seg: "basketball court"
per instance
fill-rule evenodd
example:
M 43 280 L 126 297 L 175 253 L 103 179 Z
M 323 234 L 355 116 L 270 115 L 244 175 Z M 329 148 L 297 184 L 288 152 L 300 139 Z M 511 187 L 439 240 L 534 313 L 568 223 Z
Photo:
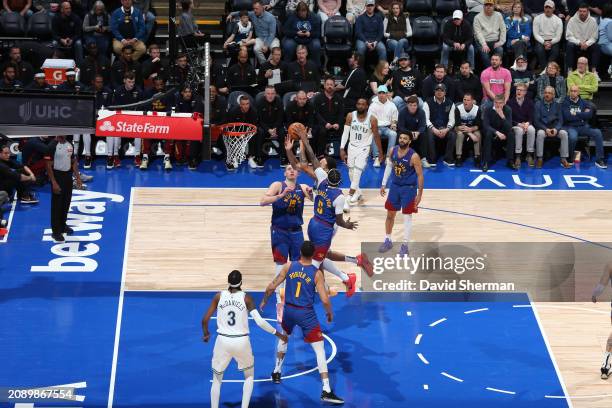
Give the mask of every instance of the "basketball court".
M 72 407 L 209 407 L 210 367 L 213 345 L 201 342 L 200 320 L 215 292 L 225 287 L 227 275 L 234 268 L 243 272 L 243 289 L 251 293 L 258 303 L 273 274 L 269 237 L 270 208 L 258 205 L 269 184 L 283 176 L 276 163 L 255 172 L 244 167 L 229 175 L 221 162 L 208 162 L 195 173 L 179 167 L 171 173 L 162 173 L 159 160 L 146 172 L 138 171 L 126 162 L 120 171 L 106 172 L 100 163 L 88 191 L 74 195 L 70 218 L 76 230 L 73 247 L 53 245 L 48 233 L 49 195 L 43 192 L 38 207 L 17 206 L 12 214 L 10 234 L 0 248 L 2 278 L 0 289 L 1 350 L 6 357 L 0 369 L 0 386 L 33 388 L 71 384 L 83 398 L 61 404 Z M 526 294 L 509 294 L 495 301 L 484 295 L 470 297 L 470 302 L 417 302 L 402 294 L 361 292 L 347 299 L 341 291 L 332 301 L 336 321 L 322 324 L 333 389 L 346 400 L 346 407 L 441 407 L 453 402 L 473 407 L 609 407 L 612 402 L 612 383 L 599 379 L 601 358 L 610 329 L 610 287 L 597 303 L 532 303 Z M 586 245 L 612 241 L 612 173 L 589 166 L 563 171 L 551 163 L 542 170 L 524 168 L 516 174 L 499 166 L 485 175 L 467 168 L 426 170 L 424 199 L 414 219 L 413 240 L 421 242 L 582 242 Z M 274 338 L 251 324 L 256 382 L 251 403 L 253 407 L 318 407 L 320 384 L 313 353 L 297 333 L 292 336 L 280 386 L 268 380 L 274 364 Z M 351 255 L 359 252 L 363 242 L 379 242 L 384 236 L 384 199 L 377 194 L 383 169 L 368 169 L 361 181 L 368 187 L 363 205 L 352 210 L 351 219 L 360 221 L 358 231 L 339 231 L 332 248 Z M 241 376 L 233 363 L 225 375 L 221 398 L 223 407 L 240 406 Z M 262 316 L 275 323 L 273 301 Z M 354 265 L 342 263 L 343 271 L 361 273 Z M 332 275 L 326 279 L 338 290 L 344 289 Z M 51 406 L 10 403 L 10 407 Z M 343 166 L 343 188 L 347 189 L 347 172 Z M 305 207 L 306 224 L 313 206 Z M 395 239 L 401 240 L 401 229 L 397 229 Z M 302 175 L 298 181 L 311 183 Z

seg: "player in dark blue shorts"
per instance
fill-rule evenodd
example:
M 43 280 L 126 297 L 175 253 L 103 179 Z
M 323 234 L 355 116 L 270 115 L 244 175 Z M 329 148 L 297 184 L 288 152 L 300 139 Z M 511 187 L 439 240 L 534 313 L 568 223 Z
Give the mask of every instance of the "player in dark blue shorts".
M 408 246 L 412 224 L 412 214 L 418 212 L 418 206 L 421 200 L 423 191 L 423 172 L 420 157 L 410 146 L 411 138 L 410 134 L 402 133 L 399 137 L 399 144 L 393 148 L 387 160 L 380 193 L 384 197 L 386 193 L 386 187 L 390 177 L 391 183 L 385 206 L 387 213 L 385 224 L 385 239 L 378 252 L 384 253 L 392 249 L 393 245 L 391 236 L 397 212 L 401 209 L 404 216 L 404 241 L 400 248 L 399 255 L 403 256 L 408 254 Z
M 323 386 L 321 397 L 322 401 L 340 404 L 345 403 L 342 399 L 336 396 L 331 389 L 321 329 L 314 309 L 315 293 L 318 294 L 325 308 L 328 322 L 331 323 L 333 319 L 333 314 L 330 301 L 325 288 L 323 274 L 313 262 L 315 247 L 310 241 L 305 241 L 301 247 L 301 255 L 300 259 L 284 266 L 280 272 L 267 287 L 259 309 L 263 310 L 268 299 L 281 283 L 285 281 L 285 302 L 282 325 L 283 330 L 290 336 L 296 326 L 301 329 L 305 342 L 310 343 L 316 355 L 317 363 Z M 277 347 L 277 355 L 276 362 L 272 377 L 273 383 L 281 383 L 281 370 L 287 349 L 287 343 L 279 341 Z
M 608 379 L 612 374 L 612 334 L 611 332 L 607 340 L 606 350 L 603 357 L 603 362 L 600 370 L 602 379 Z M 604 271 L 600 280 L 593 292 L 592 299 L 594 303 L 597 301 L 597 297 L 601 295 L 604 292 L 605 288 L 608 284 L 612 285 L 612 262 L 605 265 Z M 612 314 L 611 317 L 612 320 Z

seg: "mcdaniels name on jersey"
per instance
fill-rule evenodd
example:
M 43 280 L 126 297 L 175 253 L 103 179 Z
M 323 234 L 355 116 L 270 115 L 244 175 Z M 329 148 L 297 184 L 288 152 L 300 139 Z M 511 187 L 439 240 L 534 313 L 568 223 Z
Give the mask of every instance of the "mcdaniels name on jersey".
M 244 309 L 244 303 L 240 301 L 231 299 L 227 299 L 223 304 L 218 304 L 218 308 L 222 310 L 226 307 L 228 306 L 232 306 L 236 307 L 241 311 L 245 310 Z

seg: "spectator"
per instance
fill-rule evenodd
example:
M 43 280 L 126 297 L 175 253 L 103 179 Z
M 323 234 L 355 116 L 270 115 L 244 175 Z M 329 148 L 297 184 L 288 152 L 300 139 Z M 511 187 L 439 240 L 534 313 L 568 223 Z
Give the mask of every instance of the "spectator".
M 284 113 L 282 102 L 273 85 L 267 85 L 264 91 L 264 97 L 256 102 L 256 108 L 258 116 L 258 133 L 260 133 L 260 140 L 270 139 L 275 140 L 279 143 L 278 151 L 280 158 L 281 167 L 287 167 L 288 161 L 283 146 L 285 135 L 285 130 L 283 125 Z
M 231 91 L 238 90 L 249 90 L 249 93 L 254 93 L 257 82 L 257 73 L 249 61 L 247 48 L 242 48 L 238 55 L 238 62 L 230 67 L 227 74 L 227 81 Z
M 51 87 L 46 80 L 45 74 L 41 72 L 34 75 L 34 80 L 24 89 L 37 92 L 46 92 L 52 89 Z
M 319 155 L 326 154 L 326 147 L 330 140 L 341 137 L 344 121 L 344 101 L 340 94 L 335 92 L 335 79 L 332 77 L 326 77 L 324 83 L 324 90 L 316 95 L 313 99 L 313 103 L 315 116 L 315 122 L 313 131 L 315 154 Z
M 374 71 L 370 77 L 369 82 L 369 86 L 370 88 L 368 93 L 370 97 L 378 93 L 379 86 L 384 85 L 387 87 L 391 87 L 392 83 L 392 76 L 389 69 L 389 63 L 385 60 L 380 60 L 376 66 Z
M 3 191 L 10 197 L 12 197 L 16 189 L 18 198 L 22 204 L 32 204 L 39 203 L 30 188 L 30 183 L 36 183 L 36 178 L 32 171 L 26 166 L 20 164 L 10 158 L 11 155 L 9 145 L 0 146 L 0 195 Z M 0 205 L 4 204 L 0 202 Z
M 235 122 L 256 125 L 258 118 L 257 112 L 255 110 L 251 105 L 249 97 L 245 95 L 241 95 L 239 98 L 239 105 L 232 108 L 228 113 L 226 118 L 229 123 Z M 263 135 L 256 132 L 249 142 L 249 153 L 248 164 L 250 168 L 255 169 L 264 167 L 263 153 L 262 149 L 263 143 Z M 226 164 L 228 170 L 235 170 L 237 163 L 232 163 L 230 164 Z
M 1 82 L 0 80 L 0 90 L 10 90 L 17 89 L 23 87 L 23 84 L 19 81 L 15 79 L 17 70 L 16 66 L 10 63 L 5 65 L 3 71 L 3 77 Z
M 531 38 L 532 30 L 530 17 L 525 15 L 523 5 L 520 0 L 515 0 L 512 6 L 512 14 L 506 17 L 505 18 L 507 33 L 506 47 L 508 51 L 512 51 L 514 56 L 525 55 L 531 50 Z
M 286 129 L 292 123 L 298 122 L 304 125 L 310 134 L 314 126 L 315 120 L 315 113 L 312 105 L 308 103 L 308 99 L 305 91 L 299 90 L 296 94 L 294 99 L 288 103 L 285 109 L 285 117 L 284 121 Z
M 515 141 L 515 151 L 516 155 L 515 162 L 515 167 L 520 169 L 521 163 L 521 156 L 524 136 L 526 135 L 526 139 L 527 161 L 529 166 L 533 168 L 534 162 L 534 150 L 536 135 L 536 131 L 534 125 L 534 112 L 535 106 L 533 100 L 527 96 L 527 92 L 528 86 L 523 83 L 518 83 L 516 90 L 516 96 L 509 100 L 508 105 L 511 109 L 512 113 L 512 129 L 514 133 Z
M 32 0 L 3 0 L 3 11 L 7 13 L 14 12 L 18 13 L 25 18 L 29 18 L 33 14 L 32 7 Z
M 98 0 L 94 4 L 90 12 L 84 17 L 83 24 L 83 28 L 84 38 L 86 46 L 92 43 L 96 43 L 99 56 L 105 58 L 108 56 L 111 38 L 110 25 L 110 16 L 106 11 L 104 3 L 102 1 Z
M 459 72 L 455 78 L 455 96 L 454 101 L 457 103 L 463 103 L 463 95 L 467 93 L 471 94 L 477 106 L 481 102 L 483 93 L 482 89 L 482 85 L 479 78 L 472 72 L 470 63 L 466 61 L 462 61 Z
M 254 26 L 256 38 L 254 48 L 254 52 L 259 63 L 262 64 L 266 62 L 266 53 L 273 48 L 279 47 L 280 43 L 276 36 L 277 24 L 276 19 L 272 14 L 265 10 L 261 0 L 257 0 L 253 2 L 253 11 L 249 11 L 249 17 Z M 228 14 L 228 20 L 234 16 L 238 15 L 238 12 Z
M 151 10 L 151 0 L 132 0 L 135 8 L 139 10 L 142 14 L 144 21 L 145 31 L 145 35 L 142 41 L 145 43 L 147 42 L 154 27 L 156 17 Z
M 472 25 L 473 25 L 476 15 L 484 11 L 484 0 L 466 0 L 465 2 L 467 9 L 468 12 L 467 17 L 468 22 Z
M 66 72 L 66 81 L 59 85 L 57 88 L 58 91 L 77 93 L 85 91 L 89 88 L 79 81 L 76 80 L 76 72 L 71 70 Z M 74 153 L 78 155 L 78 150 Z M 77 146 L 78 148 L 78 143 Z
M 445 66 L 448 66 L 449 57 L 451 53 L 455 56 L 460 57 L 462 61 L 466 59 L 470 64 L 471 68 L 475 68 L 475 62 L 473 42 L 473 31 L 471 25 L 463 19 L 463 14 L 461 10 L 455 10 L 452 16 L 452 20 L 448 20 L 442 28 L 442 50 L 440 63 Z
M 296 54 L 296 49 L 299 44 L 307 47 L 313 61 L 319 66 L 320 62 L 320 49 L 321 51 L 320 37 L 321 33 L 320 22 L 316 14 L 311 13 L 305 2 L 299 2 L 295 14 L 291 14 L 287 19 L 284 26 L 283 53 L 287 61 L 291 61 Z
M 316 62 L 308 59 L 308 49 L 303 45 L 299 45 L 296 52 L 297 60 L 289 64 L 288 63 L 289 80 L 293 81 L 294 88 L 306 91 L 309 98 L 320 89 L 320 81 L 319 68 Z
M 426 134 L 427 128 L 427 122 L 424 110 L 419 107 L 419 101 L 416 95 L 410 95 L 407 99 L 403 109 L 399 111 L 398 120 L 398 134 L 409 133 L 412 135 L 412 146 L 422 157 L 422 163 L 429 165 L 426 158 L 425 158 L 427 146 L 427 138 Z
M 134 58 L 135 51 L 132 45 L 128 44 L 123 49 L 119 58 L 116 58 L 111 68 L 111 84 L 114 89 L 121 87 L 124 83 L 125 75 L 129 72 L 133 73 L 135 77 L 137 85 L 142 85 L 141 70 L 141 66 Z
M 436 146 L 436 141 L 446 142 L 444 164 L 451 167 L 455 165 L 453 150 L 456 144 L 456 135 L 454 131 L 455 121 L 455 106 L 453 102 L 450 98 L 446 98 L 446 85 L 443 83 L 438 83 L 435 87 L 434 96 L 427 99 L 423 105 L 423 109 L 425 113 L 427 126 L 427 146 L 426 150 L 427 160 L 423 161 L 423 167 L 427 168 L 436 166 L 437 159 Z
M 400 68 L 392 73 L 393 101 L 399 112 L 405 109 L 408 98 L 412 96 L 417 97 L 417 91 L 421 91 L 422 80 L 420 72 L 411 67 L 409 54 L 405 53 L 400 55 L 398 62 Z M 422 100 L 418 103 L 422 106 Z
M 559 54 L 559 50 L 563 29 L 563 25 L 562 21 L 558 16 L 554 15 L 555 3 L 551 0 L 544 1 L 544 13 L 539 15 L 534 18 L 533 27 L 533 36 L 536 41 L 535 50 L 538 60 L 538 64 L 541 69 L 549 62 L 558 60 Z
M 600 129 L 591 128 L 588 122 L 592 117 L 593 113 L 591 106 L 581 99 L 579 93 L 580 91 L 578 85 L 571 85 L 569 95 L 563 100 L 562 107 L 563 124 L 568 134 L 569 140 L 569 150 L 574 151 L 577 140 L 579 136 L 585 136 L 594 141 L 596 146 L 596 166 L 602 169 L 607 169 L 603 144 L 603 136 Z
M 484 0 L 484 10 L 475 17 L 474 22 L 474 36 L 476 40 L 477 48 L 480 54 L 484 66 L 488 68 L 491 53 L 503 55 L 503 47 L 506 42 L 506 27 L 503 16 L 498 12 L 494 10 L 495 0 Z
M 536 16 L 545 13 L 546 5 L 542 0 L 524 0 L 524 4 L 525 12 L 535 19 Z M 563 0 L 551 0 L 553 9 L 555 14 L 563 21 L 566 17 L 565 9 L 563 5 Z
M 514 97 L 516 91 L 516 87 L 520 84 L 525 84 L 528 88 L 526 97 L 533 99 L 535 94 L 535 77 L 532 71 L 528 69 L 528 63 L 527 58 L 523 55 L 518 55 L 515 60 L 514 65 L 510 69 L 512 80 L 511 97 Z
M 96 111 L 102 109 L 111 105 L 113 93 L 112 90 L 105 85 L 105 80 L 103 76 L 97 73 L 94 78 L 92 88 L 91 86 L 91 91 L 95 96 L 95 107 Z M 90 142 L 88 147 L 85 143 L 83 151 L 84 160 L 83 167 L 86 169 L 90 169 L 93 161 L 93 157 L 95 154 L 95 147 L 92 152 L 91 143 L 94 135 L 88 135 Z M 88 138 L 84 135 L 84 141 Z
M 503 95 L 499 94 L 494 96 L 493 104 L 483 109 L 483 122 L 484 136 L 483 141 L 484 149 L 482 163 L 483 161 L 483 171 L 487 172 L 489 164 L 493 159 L 493 144 L 501 145 L 505 144 L 506 152 L 506 166 L 511 169 L 518 170 L 514 163 L 515 149 L 515 139 L 512 130 L 512 110 L 507 106 Z
M 584 57 L 579 57 L 577 61 L 577 69 L 569 73 L 567 80 L 567 88 L 571 88 L 571 86 L 575 85 L 579 86 L 580 98 L 586 101 L 587 103 L 592 105 L 594 95 L 598 90 L 599 81 L 594 73 L 588 71 L 588 59 Z
M 445 85 L 444 89 L 445 95 L 449 100 L 453 100 L 455 93 L 454 84 L 451 78 L 446 75 L 446 69 L 444 65 L 438 64 L 434 67 L 434 72 L 425 78 L 422 85 L 422 95 L 424 100 L 432 98 L 434 96 L 436 88 L 440 83 Z
M 269 85 L 273 86 L 287 80 L 289 75 L 288 66 L 282 59 L 281 47 L 274 47 L 270 53 L 270 59 L 259 66 L 258 77 L 257 81 L 260 89 L 264 89 Z M 280 150 L 284 152 L 284 148 Z
M 381 14 L 375 12 L 375 0 L 366 0 L 366 12 L 357 17 L 355 25 L 356 51 L 361 55 L 365 57 L 366 51 L 376 51 L 379 60 L 386 60 L 387 58 L 385 46 L 383 42 L 384 36 L 384 22 Z
M 87 54 L 83 62 L 80 66 L 80 80 L 88 86 L 92 86 L 94 79 L 96 75 L 102 75 L 106 83 L 110 83 L 110 78 L 111 70 L 110 63 L 107 57 L 103 55 L 99 55 L 99 50 L 96 42 L 89 42 L 86 47 Z
M 469 92 L 463 93 L 463 102 L 457 105 L 455 112 L 456 152 L 456 167 L 462 167 L 463 163 L 463 145 L 468 139 L 472 141 L 474 146 L 474 164 L 476 168 L 480 167 L 481 142 L 482 112 L 479 106 L 475 102 L 474 96 Z
M 291 14 L 292 13 L 296 13 L 299 5 L 299 3 L 304 3 L 307 7 L 310 12 L 314 11 L 314 8 L 315 0 L 287 0 L 286 5 L 286 9 L 287 15 Z
M 342 4 L 342 0 L 317 0 L 318 8 L 318 13 L 320 20 L 322 36 L 324 35 L 324 29 L 325 23 L 328 18 L 336 15 L 340 15 L 339 11 Z
M 591 66 L 593 73 L 597 74 L 597 68 L 599 63 L 600 51 L 598 43 L 598 25 L 594 18 L 589 15 L 589 8 L 587 4 L 580 5 L 577 13 L 569 19 L 566 31 L 566 69 L 570 72 L 574 69 L 576 62 L 577 54 L 587 55 L 592 64 Z
M 537 93 L 536 94 L 536 99 L 542 100 L 546 86 L 551 86 L 555 89 L 556 101 L 561 104 L 567 95 L 567 88 L 565 78 L 560 75 L 560 70 L 559 65 L 555 62 L 550 62 L 547 67 L 545 72 L 540 75 L 536 80 Z
M 400 56 L 405 53 L 408 53 L 410 49 L 410 37 L 412 37 L 412 30 L 409 17 L 402 12 L 402 4 L 396 0 L 391 5 L 391 12 L 384 18 L 384 37 L 386 40 L 387 52 L 394 54 L 393 63 L 396 63 Z
M 484 112 L 486 107 L 492 105 L 496 95 L 502 95 L 504 98 L 504 104 L 509 100 L 512 78 L 509 70 L 501 66 L 502 59 L 500 55 L 494 54 L 491 58 L 491 65 L 481 73 L 481 82 L 483 90 L 483 100 L 482 107 Z M 501 110 L 499 112 L 501 116 Z
M 348 61 L 350 71 L 349 74 L 342 83 L 336 86 L 336 91 L 343 91 L 343 97 L 344 101 L 345 113 L 355 110 L 356 100 L 360 97 L 365 94 L 367 87 L 367 82 L 366 73 L 362 66 L 364 58 L 358 52 L 353 52 Z
M 239 12 L 239 20 L 235 25 L 232 32 L 223 44 L 223 48 L 233 60 L 236 56 L 242 47 L 246 48 L 247 50 L 255 44 L 253 25 L 249 19 L 248 13 L 245 9 Z
M 357 17 L 364 13 L 366 8 L 366 0 L 346 0 L 346 18 L 351 24 L 355 24 Z
M 33 78 L 34 72 L 32 65 L 28 62 L 22 59 L 21 50 L 19 47 L 11 47 L 9 51 L 9 59 L 5 65 L 12 64 L 16 69 L 16 75 L 15 79 L 19 81 L 24 84 L 27 84 L 31 82 Z
M 205 35 L 200 31 L 195 18 L 192 13 L 193 5 L 193 0 L 181 0 L 181 12 L 177 26 L 177 34 L 187 48 L 193 48 L 202 45 L 202 41 Z M 147 26 L 149 22 L 148 17 L 145 16 Z M 189 95 L 189 92 L 185 91 L 185 95 Z M 192 89 L 186 88 L 190 91 Z M 247 19 L 248 21 L 248 14 Z
M 388 139 L 387 156 L 391 154 L 391 150 L 395 146 L 397 138 L 397 126 L 399 113 L 394 103 L 390 100 L 389 91 L 386 85 L 380 85 L 377 90 L 377 96 L 374 97 L 369 107 L 368 114 L 376 117 L 378 124 L 378 129 L 382 144 L 382 139 Z M 378 147 L 373 139 L 372 144 L 372 155 L 374 159 L 373 167 L 377 168 L 381 166 Z
M 180 141 L 176 141 L 176 160 L 179 165 L 184 165 L 188 158 L 188 166 L 189 170 L 195 170 L 199 160 L 202 146 L 201 141 Z M 181 89 L 176 98 L 176 112 L 181 113 L 192 113 L 196 112 L 202 114 L 203 116 L 204 110 L 202 99 L 198 96 L 194 96 L 194 93 L 188 85 L 184 85 Z
M 166 58 L 162 58 L 159 46 L 156 44 L 152 44 L 149 46 L 148 53 L 149 57 L 141 64 L 141 73 L 145 87 L 151 87 L 153 80 L 157 77 L 161 77 L 167 80 L 169 75 L 169 64 Z
M 131 71 L 126 71 L 124 75 L 123 82 L 121 86 L 115 88 L 112 101 L 113 105 L 126 105 L 141 102 L 144 98 L 144 93 L 136 84 L 136 75 Z M 121 144 L 121 137 L 106 137 L 107 147 L 107 163 L 106 168 L 109 170 L 122 165 L 118 155 Z M 137 153 L 135 157 L 135 165 L 138 166 L 145 162 L 141 158 L 140 154 L 141 150 L 142 139 L 136 138 L 134 141 L 135 149 Z M 121 110 L 131 110 L 125 108 Z
M 547 85 L 543 91 L 543 98 L 535 103 L 534 124 L 537 132 L 536 141 L 536 158 L 537 156 L 536 168 L 540 169 L 543 165 L 544 142 L 547 137 L 558 137 L 560 140 L 560 154 L 562 166 L 566 168 L 570 166 L 568 162 L 569 150 L 568 134 L 566 130 L 562 129 L 563 123 L 563 118 L 561 106 L 555 99 L 555 88 Z
M 179 53 L 175 60 L 175 65 L 173 74 L 176 82 L 182 87 L 186 82 L 190 72 L 190 66 L 188 62 L 186 54 Z M 229 79 L 229 70 L 225 76 Z
M 132 5 L 132 0 L 121 0 L 122 6 L 114 11 L 111 16 L 111 29 L 113 37 L 113 49 L 116 54 L 120 54 L 124 46 L 131 45 L 134 50 L 134 60 L 138 61 L 142 55 L 146 53 L 146 47 L 144 42 L 146 37 L 144 18 L 141 11 Z
M 605 12 L 603 17 L 600 21 L 599 28 L 599 38 L 598 43 L 600 47 L 601 52 L 606 55 L 612 59 L 612 4 L 610 4 L 605 8 Z M 610 69 L 609 72 L 612 72 Z
M 153 88 L 146 90 L 144 94 L 144 99 L 152 99 L 155 95 L 159 95 L 150 103 L 149 109 L 154 112 L 170 113 L 176 103 L 174 93 L 167 92 L 165 80 L 161 77 L 156 77 L 153 82 Z M 159 143 L 163 145 L 164 156 L 163 161 L 164 170 L 170 170 L 173 168 L 171 159 L 175 151 L 176 144 L 174 139 L 159 140 Z M 148 157 L 152 150 L 153 140 L 148 138 L 142 140 L 142 150 L 143 154 L 140 169 L 145 170 L 152 160 Z
M 66 1 L 61 4 L 60 14 L 56 15 L 52 20 L 53 47 L 57 50 L 69 50 L 73 52 L 77 65 L 81 63 L 83 59 L 83 50 L 81 38 L 82 30 L 82 21 L 76 14 L 72 13 L 72 7 L 70 3 Z

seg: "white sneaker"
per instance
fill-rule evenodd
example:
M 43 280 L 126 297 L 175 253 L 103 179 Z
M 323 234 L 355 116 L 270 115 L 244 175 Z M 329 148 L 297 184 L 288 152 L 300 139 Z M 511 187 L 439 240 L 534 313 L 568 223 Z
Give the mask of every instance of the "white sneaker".
M 431 164 L 426 160 L 428 159 L 424 158 L 420 161 L 422 162 L 422 167 L 425 168 L 430 168 L 431 166 Z
M 222 152 L 219 148 L 215 147 L 212 147 L 212 153 L 215 155 L 221 155 L 222 153 Z
M 135 147 L 132 143 L 130 143 L 128 148 L 126 152 L 125 151 L 125 156 L 135 156 L 136 152 Z
M 164 169 L 167 170 L 171 170 L 173 167 L 171 163 L 170 158 L 164 158 Z
M 251 169 L 257 169 L 258 167 L 258 166 L 253 156 L 248 159 L 248 164 Z
M 142 170 L 146 170 L 148 167 L 149 162 L 149 158 L 146 156 L 142 158 L 140 167 L 138 167 Z
M 346 197 L 343 210 L 345 213 L 349 213 L 351 208 L 351 202 L 353 198 L 353 197 L 349 195 L 349 196 Z
M 360 190 L 358 190 L 352 195 L 350 200 L 350 204 L 353 205 L 357 204 L 362 198 L 362 194 Z
M 373 167 L 378 168 L 382 167 L 381 166 L 381 163 L 378 157 L 377 156 L 374 160 L 374 162 Z

